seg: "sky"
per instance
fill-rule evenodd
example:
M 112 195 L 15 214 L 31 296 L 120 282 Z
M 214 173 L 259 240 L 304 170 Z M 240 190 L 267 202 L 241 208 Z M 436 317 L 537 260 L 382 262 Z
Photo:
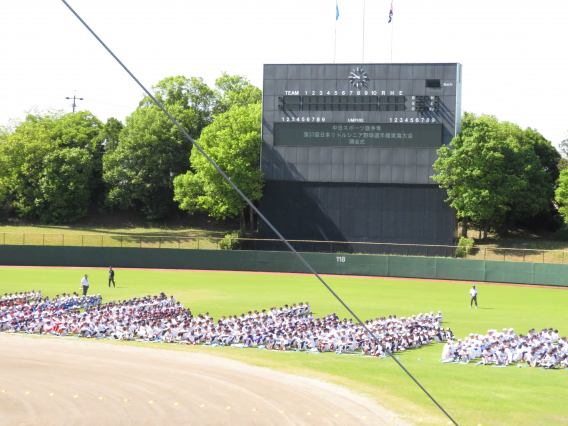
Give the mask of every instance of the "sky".
M 425 62 L 458 62 L 463 64 L 462 110 L 471 112 L 492 114 L 500 119 L 536 129 L 556 145 L 568 136 L 568 32 L 565 27 L 568 14 L 568 0 L 394 0 L 393 23 L 387 24 L 391 0 L 337 0 L 340 17 L 335 21 L 336 0 L 67 0 L 71 5 L 144 85 L 150 87 L 169 75 L 200 76 L 211 86 L 223 71 L 246 76 L 254 84 L 262 88 L 263 63 L 332 63 L 335 55 L 337 63 L 391 63 L 400 63 Z M 0 0 L 0 125 L 7 125 L 10 119 L 21 119 L 33 108 L 71 110 L 71 102 L 65 97 L 82 96 L 77 108 L 89 110 L 104 122 L 109 116 L 123 120 L 138 106 L 142 91 L 59 0 Z

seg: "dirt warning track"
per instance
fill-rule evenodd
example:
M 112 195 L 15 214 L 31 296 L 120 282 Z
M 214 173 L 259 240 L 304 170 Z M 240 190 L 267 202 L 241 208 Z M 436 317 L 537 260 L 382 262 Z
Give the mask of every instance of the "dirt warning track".
M 181 351 L 170 351 L 81 341 L 77 339 L 51 338 L 0 334 L 0 345 L 3 349 L 2 366 L 0 373 L 0 415 L 2 425 L 169 425 L 173 424 L 196 425 L 324 425 L 372 424 L 377 425 L 406 424 L 399 419 L 392 421 L 393 414 L 365 398 L 340 387 L 311 379 L 277 372 L 218 357 Z

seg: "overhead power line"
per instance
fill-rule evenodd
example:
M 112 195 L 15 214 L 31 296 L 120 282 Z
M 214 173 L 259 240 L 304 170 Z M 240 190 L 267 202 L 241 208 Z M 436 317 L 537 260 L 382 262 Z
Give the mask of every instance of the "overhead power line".
M 138 107 L 138 105 L 134 106 L 136 107 L 120 105 L 104 102 L 97 101 L 91 100 L 87 100 L 85 101 L 97 104 L 112 106 L 121 108 L 128 109 L 132 111 Z

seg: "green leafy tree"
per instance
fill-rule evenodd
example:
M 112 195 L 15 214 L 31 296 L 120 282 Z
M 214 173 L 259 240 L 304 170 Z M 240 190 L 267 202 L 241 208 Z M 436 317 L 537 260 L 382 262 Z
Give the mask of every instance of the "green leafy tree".
M 568 132 L 565 132 L 565 134 L 566 138 L 560 142 L 559 147 L 560 154 L 565 158 L 568 158 Z
M 547 207 L 552 194 L 552 179 L 543 166 L 532 145 L 523 141 L 523 131 L 517 126 L 507 122 L 499 123 L 494 116 L 478 116 L 465 112 L 462 122 L 462 130 L 451 143 L 451 148 L 443 147 L 438 151 L 439 156 L 433 168 L 440 173 L 431 177 L 448 191 L 448 199 L 460 218 L 470 218 L 483 224 L 485 238 L 490 224 L 502 227 L 508 216 L 516 219 L 533 216 Z
M 67 148 L 79 148 L 84 150 L 92 157 L 92 174 L 90 182 L 91 192 L 91 203 L 102 205 L 105 197 L 105 185 L 102 176 L 102 159 L 105 151 L 104 138 L 104 127 L 102 122 L 89 111 L 77 111 L 79 112 L 64 114 L 58 119 L 53 121 L 51 129 L 52 137 L 57 143 L 60 149 Z
M 560 175 L 557 166 L 560 155 L 554 146 L 539 133 L 530 128 L 523 130 L 518 125 L 507 122 L 498 122 L 498 137 L 507 143 L 509 148 L 507 162 L 508 169 L 504 171 L 509 174 L 510 189 L 508 205 L 509 209 L 501 222 L 501 229 L 506 230 L 509 223 L 514 223 L 518 221 L 525 221 L 539 213 L 547 211 L 551 207 L 554 194 L 554 183 Z
M 111 117 L 107 121 L 103 126 L 101 130 L 100 137 L 103 142 L 105 152 L 112 151 L 116 149 L 118 145 L 119 141 L 119 137 L 121 132 L 124 127 L 123 123 L 119 120 L 115 118 Z
M 5 183 L 1 180 L 0 181 L 0 220 L 4 220 L 8 218 L 9 212 L 10 207 L 7 201 L 7 192 L 5 187 Z
M 43 158 L 57 148 L 57 143 L 52 140 L 49 128 L 50 119 L 42 120 L 33 118 L 18 124 L 12 132 L 2 134 L 0 141 L 0 196 L 5 214 L 14 214 L 22 218 L 31 219 L 37 218 L 37 208 L 35 201 L 38 195 L 39 183 L 43 170 Z
M 560 142 L 559 149 L 562 156 L 558 163 L 558 167 L 560 171 L 560 175 L 557 181 L 557 188 L 555 192 L 555 199 L 559 207 L 558 210 L 563 219 L 565 224 L 568 223 L 568 132 L 566 132 L 567 138 Z
M 530 128 L 521 131 L 520 137 L 520 141 L 522 145 L 528 146 L 532 147 L 539 159 L 544 169 L 550 176 L 552 182 L 556 181 L 559 177 L 560 172 L 558 168 L 558 164 L 561 158 L 561 155 L 557 149 L 553 146 L 551 142 L 547 140 L 538 132 Z
M 35 107 L 30 110 L 28 110 L 24 122 L 29 123 L 35 125 L 43 125 L 44 127 L 51 128 L 52 124 L 55 120 L 60 119 L 65 113 L 61 110 L 48 109 L 42 110 L 36 107 Z M 13 133 L 17 131 L 17 128 L 23 123 L 18 121 L 12 121 L 10 126 L 11 130 L 9 133 Z
M 103 159 L 103 174 L 104 180 L 110 189 L 106 200 L 109 206 L 124 209 L 138 208 L 149 220 L 162 219 L 178 209 L 173 201 L 173 181 L 176 176 L 188 170 L 191 144 L 179 130 L 157 106 L 140 107 L 126 119 L 126 125 L 120 134 L 118 148 L 106 153 Z M 177 105 L 167 105 L 167 109 L 186 130 L 195 131 L 194 112 Z
M 39 219 L 44 223 L 52 223 L 56 224 L 72 222 L 86 216 L 89 210 L 91 194 L 91 184 L 94 160 L 87 150 L 79 148 L 64 148 L 53 151 L 43 158 L 43 169 L 35 202 Z
M 63 148 L 79 148 L 88 150 L 94 158 L 102 158 L 103 146 L 100 136 L 103 126 L 101 121 L 88 111 L 77 111 L 79 112 L 65 114 L 52 121 L 50 127 L 52 139 L 56 140 L 59 146 Z
M 216 95 L 217 101 L 215 107 L 215 115 L 225 112 L 234 106 L 243 106 L 260 103 L 262 102 L 262 93 L 260 89 L 252 85 L 246 77 L 238 75 L 232 76 L 223 71 L 222 76 L 217 79 L 215 83 L 216 89 Z
M 231 76 L 225 72 L 215 82 L 215 89 L 210 88 L 201 77 L 170 76 L 162 80 L 153 87 L 155 98 L 165 106 L 174 105 L 180 106 L 184 109 L 189 109 L 193 111 L 194 124 L 189 133 L 192 138 L 197 139 L 204 128 L 213 122 L 214 116 L 225 112 L 234 106 L 243 106 L 262 102 L 262 93 L 260 89 L 252 85 L 246 77 L 238 75 Z M 150 106 L 154 105 L 150 97 L 145 97 L 141 102 L 140 106 Z
M 451 142 L 451 148 L 444 146 L 438 151 L 439 157 L 434 164 L 434 169 L 439 173 L 431 177 L 443 188 L 447 189 L 448 197 L 459 218 L 463 218 L 465 226 L 468 218 L 482 222 L 489 220 L 506 200 L 506 196 L 501 189 L 501 170 L 503 166 L 504 158 L 500 151 L 500 147 L 494 137 L 496 130 L 496 118 L 487 116 L 479 118 L 469 113 L 465 113 L 462 119 L 462 125 L 461 132 Z
M 555 192 L 555 199 L 559 206 L 559 212 L 563 219 L 565 224 L 568 223 L 568 169 L 561 170 L 560 176 L 558 180 L 558 186 Z
M 166 107 L 176 106 L 191 111 L 187 117 L 192 119 L 185 130 L 189 133 L 192 138 L 198 138 L 203 128 L 212 123 L 213 119 L 213 109 L 216 103 L 216 93 L 206 84 L 202 78 L 193 77 L 189 78 L 182 76 L 172 76 L 161 80 L 157 85 L 153 86 L 154 94 L 155 98 Z M 153 101 L 147 96 L 141 101 L 140 106 L 154 106 Z
M 559 171 L 560 172 L 568 168 L 568 137 L 561 141 L 559 145 L 559 151 L 561 155 L 561 157 L 558 162 L 557 166 Z M 568 131 L 566 134 L 568 136 Z
M 73 216 L 67 210 L 58 215 L 54 210 L 46 211 L 47 206 L 43 201 L 52 194 L 63 194 L 71 188 L 63 176 L 56 178 L 46 159 L 58 160 L 58 165 L 63 166 L 63 157 L 53 156 L 59 150 L 74 149 L 81 150 L 84 165 L 88 163 L 88 170 L 93 171 L 98 168 L 100 180 L 102 164 L 102 153 L 100 139 L 101 122 L 88 111 L 82 111 L 72 114 L 64 114 L 59 111 L 33 111 L 28 114 L 23 122 L 13 124 L 10 129 L 4 129 L 0 134 L 0 201 L 4 211 L 31 220 L 40 218 L 45 222 L 53 220 L 59 223 Z M 89 172 L 87 181 L 90 195 L 97 187 L 102 188 L 101 181 L 97 181 L 97 175 Z M 65 158 L 70 161 L 75 161 L 77 154 L 70 156 L 65 152 Z M 62 203 L 55 203 L 52 208 L 64 208 Z M 65 187 L 58 190 L 53 186 L 60 183 Z M 63 203 L 70 198 L 61 197 Z M 50 184 L 46 183 L 50 178 L 53 178 Z M 89 162 L 83 159 L 89 157 Z M 49 170 L 49 176 L 44 175 Z M 91 202 L 86 202 L 87 208 Z
M 258 200 L 262 194 L 263 181 L 260 169 L 260 155 L 261 139 L 260 135 L 261 119 L 261 104 L 254 104 L 245 106 L 235 106 L 216 117 L 214 123 L 204 129 L 198 142 L 205 151 L 244 193 L 251 200 Z M 197 211 L 206 211 L 210 216 L 220 219 L 239 216 L 243 217 L 246 204 L 237 193 L 222 177 L 199 151 L 193 149 L 191 157 L 192 170 L 174 179 L 175 199 L 183 210 L 193 213 Z
M 521 143 L 510 141 L 509 152 L 507 166 L 509 188 L 508 212 L 504 222 L 505 228 L 509 221 L 525 220 L 545 211 L 549 206 L 554 196 L 554 190 L 552 176 L 559 175 L 555 166 L 556 171 L 552 171 L 542 164 L 542 160 L 532 148 Z

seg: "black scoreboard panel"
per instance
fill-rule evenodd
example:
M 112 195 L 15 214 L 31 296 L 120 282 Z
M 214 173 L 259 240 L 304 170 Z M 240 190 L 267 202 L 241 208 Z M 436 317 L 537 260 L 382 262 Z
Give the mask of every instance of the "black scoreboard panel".
M 406 123 L 396 124 L 364 123 L 311 123 L 274 123 L 274 146 L 293 146 L 326 147 L 338 146 L 353 147 L 357 146 L 362 147 L 425 148 L 439 148 L 442 144 L 442 124 L 433 125 L 427 124 L 410 124 Z
M 286 238 L 296 240 L 376 242 L 430 244 L 449 244 L 453 237 L 453 212 L 444 201 L 448 195 L 435 186 L 427 185 L 418 185 L 333 183 L 289 182 L 270 180 L 266 184 L 260 206 L 262 212 Z M 392 250 L 392 246 L 383 247 L 358 245 L 357 252 L 367 248 L 370 253 L 384 253 L 385 249 Z M 261 222 L 261 236 L 265 238 L 276 238 Z M 334 250 L 348 251 L 348 245 L 337 245 Z M 403 245 L 398 253 L 403 254 L 409 253 Z M 282 249 L 282 244 L 273 244 L 272 249 Z M 435 255 L 436 249 L 430 246 L 429 255 Z M 299 250 L 302 245 L 294 244 Z M 443 248 L 439 253 L 445 254 Z M 330 246 L 323 245 L 325 250 Z M 309 243 L 302 247 L 310 247 Z
M 413 96 L 408 98 L 405 96 L 370 96 L 365 95 L 361 96 L 286 96 L 278 97 L 278 109 L 284 111 L 390 111 L 422 111 L 439 112 L 439 96 L 434 95 L 430 96 Z M 409 99 L 409 104 L 407 107 L 407 99 Z
M 462 65 L 455 63 L 431 64 L 298 64 L 264 65 L 261 167 L 266 179 L 265 192 L 261 204 L 270 219 L 287 238 L 328 240 L 439 244 L 451 244 L 453 237 L 453 212 L 445 201 L 446 195 L 430 177 L 435 174 L 432 166 L 437 158 L 437 149 L 448 144 L 459 131 L 461 114 Z M 261 236 L 274 237 L 271 233 L 261 225 Z
M 279 97 L 279 109 L 287 111 L 376 111 L 379 109 L 378 100 L 378 96 L 289 96 Z

